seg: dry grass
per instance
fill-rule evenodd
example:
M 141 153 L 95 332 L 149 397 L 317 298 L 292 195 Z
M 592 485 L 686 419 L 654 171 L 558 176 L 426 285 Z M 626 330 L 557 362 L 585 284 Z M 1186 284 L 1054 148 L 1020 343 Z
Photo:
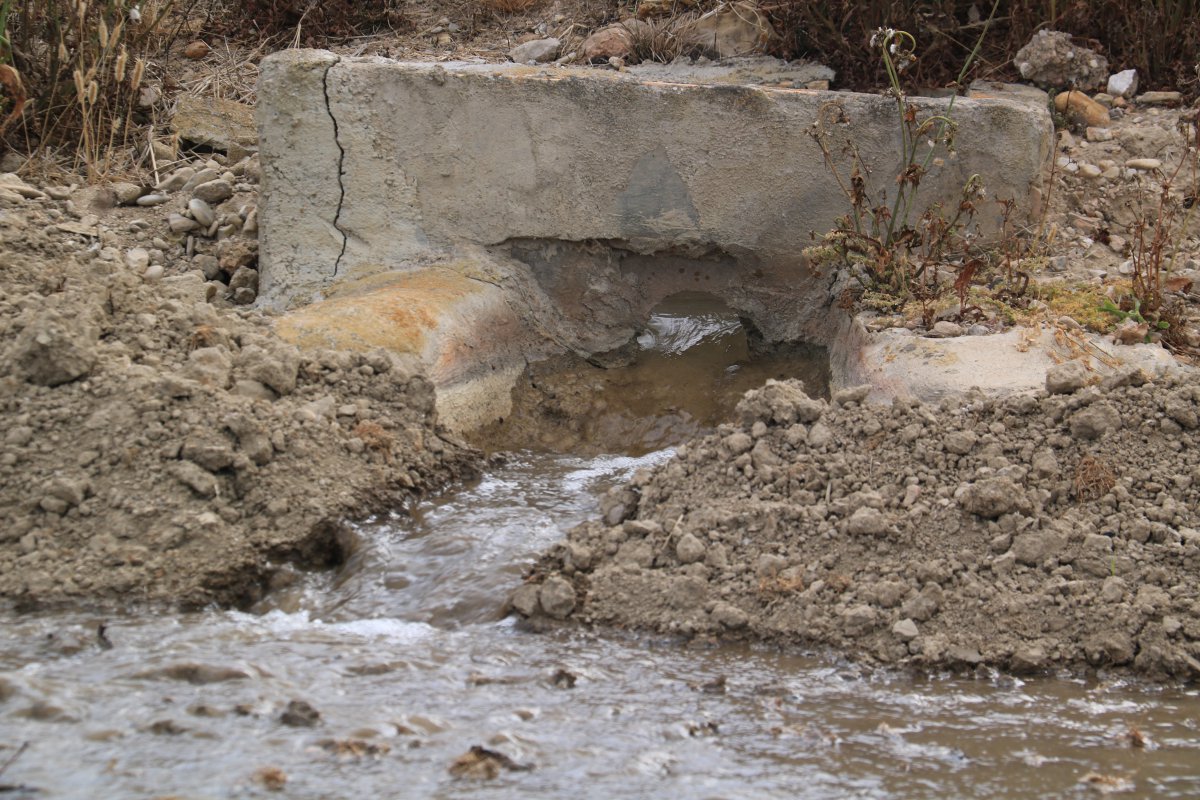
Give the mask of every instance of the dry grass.
M 630 20 L 623 23 L 628 34 L 631 45 L 631 62 L 636 63 L 646 61 L 669 63 L 679 57 L 700 55 L 701 43 L 695 31 L 695 24 L 698 14 L 686 13 L 681 15 L 654 20 Z
M 84 171 L 91 179 L 128 167 L 142 138 L 136 102 L 148 71 L 148 54 L 163 42 L 164 22 L 174 9 L 175 0 L 136 2 L 129 0 L 46 0 L 36 3 L 20 3 L 13 6 L 5 21 L 9 49 L 5 53 L 30 99 L 22 115 L 11 120 L 1 132 L 5 146 L 45 157 L 61 153 L 71 169 Z
M 1073 482 L 1073 487 L 1076 498 L 1080 502 L 1097 500 L 1107 494 L 1116 485 L 1116 476 L 1114 470 L 1106 459 L 1099 457 L 1088 455 L 1082 458 L 1077 466 Z
M 527 11 L 539 2 L 539 0 L 476 0 L 479 4 L 488 10 L 497 13 L 513 14 Z

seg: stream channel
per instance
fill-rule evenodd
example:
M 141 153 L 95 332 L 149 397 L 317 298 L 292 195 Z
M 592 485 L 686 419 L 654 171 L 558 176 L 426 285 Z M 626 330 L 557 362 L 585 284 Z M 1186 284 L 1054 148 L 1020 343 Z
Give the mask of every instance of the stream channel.
M 334 572 L 310 575 L 249 611 L 215 611 L 186 615 L 141 612 L 106 617 L 108 649 L 95 636 L 99 617 L 85 612 L 4 615 L 0 655 L 0 797 L 103 798 L 389 798 L 668 797 L 685 798 L 1068 797 L 1122 791 L 1138 796 L 1200 797 L 1200 692 L 1119 681 L 922 676 L 856 667 L 831 655 L 736 647 L 705 648 L 618 632 L 526 633 L 502 615 L 505 600 L 535 556 L 596 510 L 596 497 L 610 485 L 671 455 L 659 448 L 640 456 L 515 452 L 480 480 L 401 512 L 356 525 L 358 545 L 347 563 Z M 692 393 L 709 405 L 780 372 L 821 366 L 763 362 L 745 365 L 745 334 L 735 316 L 693 308 L 659 313 L 639 339 L 648 360 L 641 368 L 661 380 L 678 364 Z M 449 767 L 475 745 L 504 755 L 493 778 L 452 775 Z M 628 452 L 642 452 L 648 430 L 658 443 L 662 429 L 635 426 Z M 704 413 L 674 410 L 674 418 L 700 420 Z

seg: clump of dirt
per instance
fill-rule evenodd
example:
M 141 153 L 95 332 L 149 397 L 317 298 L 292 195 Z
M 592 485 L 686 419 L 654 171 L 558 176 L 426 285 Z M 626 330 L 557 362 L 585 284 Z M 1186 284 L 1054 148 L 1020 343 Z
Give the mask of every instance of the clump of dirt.
M 1090 387 L 1081 365 L 1071 362 L 1048 375 L 1050 393 L 991 399 L 978 394 L 944 400 L 937 408 L 899 400 L 890 407 L 863 406 L 864 390 L 842 390 L 829 402 L 808 397 L 796 381 L 774 382 L 744 396 L 733 422 L 680 448 L 674 458 L 610 491 L 601 502 L 602 518 L 579 526 L 539 561 L 529 580 L 511 598 L 515 611 L 540 623 L 561 620 L 682 635 L 834 648 L 862 662 L 930 668 L 999 668 L 1018 673 L 1104 668 L 1186 680 L 1200 672 L 1200 398 L 1200 377 L 1166 377 L 1149 384 L 1142 373 L 1128 369 Z
M 189 607 L 248 603 L 301 567 L 335 563 L 344 547 L 342 520 L 393 507 L 473 471 L 475 452 L 437 433 L 432 385 L 387 352 L 299 351 L 273 336 L 270 316 L 219 308 L 199 271 L 163 275 L 121 258 L 115 231 L 99 233 L 107 247 L 91 246 L 54 207 L 45 212 L 27 207 L 0 211 L 0 238 L 4 243 L 4 268 L 0 274 L 0 533 L 0 595 L 24 606 L 98 600 L 155 602 Z

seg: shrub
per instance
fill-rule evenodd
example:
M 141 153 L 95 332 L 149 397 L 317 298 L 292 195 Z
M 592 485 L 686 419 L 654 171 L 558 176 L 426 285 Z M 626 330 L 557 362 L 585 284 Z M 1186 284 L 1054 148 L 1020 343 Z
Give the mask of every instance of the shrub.
M 8 69 L 9 80 L 4 81 L 7 104 L 20 107 L 23 94 L 29 99 L 22 116 L 19 107 L 8 111 L 0 133 L 0 142 L 11 148 L 47 154 L 60 148 L 68 154 L 74 168 L 84 167 L 91 178 L 107 173 L 132 144 L 134 132 L 133 115 L 146 67 L 145 53 L 154 44 L 156 32 L 175 1 L 136 4 L 127 0 L 44 0 L 34 3 L 5 3 L 1 9 L 3 43 L 0 60 Z

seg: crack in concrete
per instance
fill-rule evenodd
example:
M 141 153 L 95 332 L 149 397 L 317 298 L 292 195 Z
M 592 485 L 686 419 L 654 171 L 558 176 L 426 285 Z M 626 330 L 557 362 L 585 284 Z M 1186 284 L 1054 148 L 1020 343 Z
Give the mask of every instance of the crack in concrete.
M 340 58 L 329 65 L 323 74 L 323 89 L 326 111 L 332 123 L 334 130 L 334 142 L 339 151 L 338 170 L 338 177 L 339 199 L 332 226 L 342 235 L 342 246 L 334 265 L 333 276 L 337 276 L 348 245 L 349 235 L 340 227 L 340 219 L 345 199 L 344 170 L 345 150 L 340 141 L 340 133 L 338 123 L 332 111 L 330 100 L 328 82 L 329 72 L 340 62 Z

